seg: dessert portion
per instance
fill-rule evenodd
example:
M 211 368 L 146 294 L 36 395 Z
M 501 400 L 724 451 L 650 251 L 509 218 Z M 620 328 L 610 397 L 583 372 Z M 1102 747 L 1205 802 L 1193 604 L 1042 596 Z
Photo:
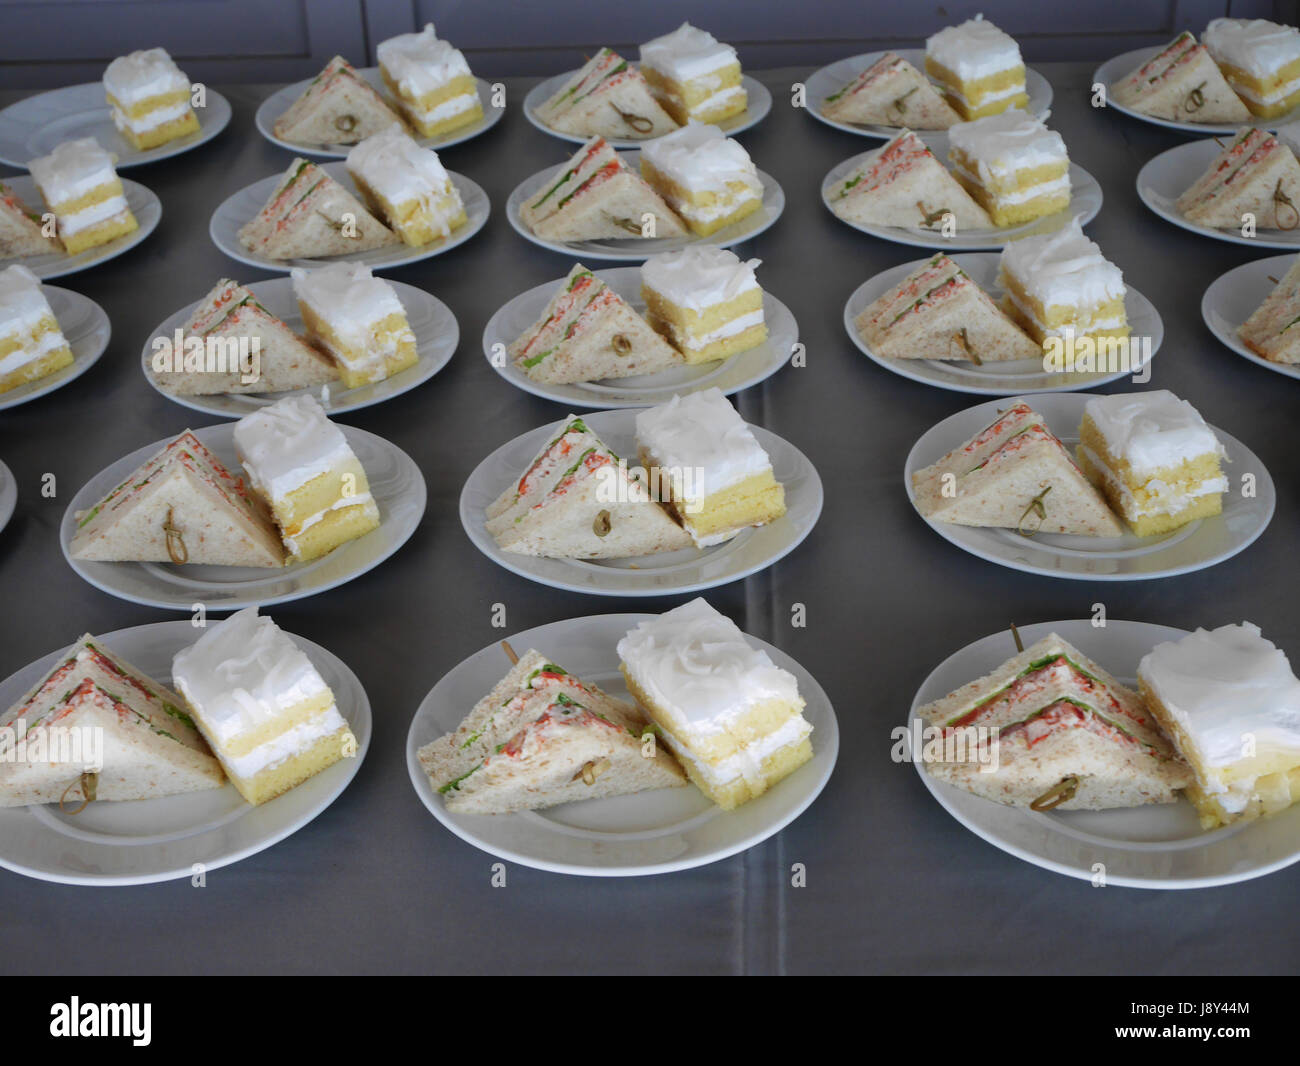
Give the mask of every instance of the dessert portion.
M 263 506 L 188 429 L 168 444 L 88 510 L 76 513 L 78 525 L 68 551 L 73 558 L 98 561 L 166 562 L 278 568 L 286 561 L 282 541 Z
M 433 23 L 427 23 L 420 32 L 402 34 L 381 42 L 376 49 L 381 76 L 410 126 L 426 139 L 441 136 L 483 119 L 483 111 L 475 80 L 462 53 L 448 42 L 437 39 Z
M 712 34 L 684 22 L 677 30 L 640 45 L 640 70 L 654 96 L 677 123 L 684 125 L 690 120 L 706 123 L 716 123 L 744 112 L 748 105 L 747 93 L 742 82 L 741 66 L 734 48 L 717 40 Z
M 55 216 L 58 236 L 66 252 L 71 255 L 102 245 L 136 230 L 138 224 L 127 202 L 122 183 L 115 172 L 112 156 L 91 137 L 61 142 L 50 154 L 29 160 L 28 168 L 48 208 Z
M 694 246 L 650 257 L 641 267 L 641 295 L 646 305 L 646 320 L 693 364 L 723 359 L 763 343 L 768 337 L 763 308 L 763 293 L 753 273 L 761 260 L 741 261 L 732 251 L 709 246 Z
M 1217 18 L 1208 23 L 1202 40 L 1229 83 L 1255 116 L 1273 118 L 1284 114 L 1300 103 L 1300 29 L 1260 19 Z
M 103 83 L 114 124 L 126 140 L 137 150 L 151 149 L 199 130 L 199 123 L 190 103 L 191 86 L 189 79 L 181 72 L 164 48 L 139 50 L 113 60 L 104 72 Z
M 575 264 L 538 319 L 506 349 L 514 365 L 531 379 L 548 384 L 564 384 L 603 380 L 653 373 L 682 364 L 684 357 L 664 340 L 612 288 L 581 264 Z
M 331 356 L 347 389 L 385 380 L 418 362 L 417 343 L 403 306 L 391 284 L 374 276 L 368 267 L 361 263 L 345 262 L 309 270 L 295 267 L 290 274 L 308 338 Z
M 747 528 L 764 525 L 786 514 L 783 487 L 775 478 L 770 458 L 720 389 L 711 388 L 675 397 L 666 404 L 637 412 L 636 421 L 640 463 L 648 473 L 652 491 L 663 500 L 697 547 L 707 547 L 729 540 Z
M 269 509 L 295 562 L 305 562 L 322 556 L 344 543 L 365 535 L 379 526 L 380 518 L 364 469 L 339 428 L 329 421 L 319 403 L 309 393 L 286 397 L 239 420 L 232 429 L 235 446 L 253 489 Z
M 1025 400 L 1016 400 L 992 423 L 933 464 L 912 474 L 915 503 L 924 518 L 959 525 L 1013 529 L 1026 536 L 1044 533 L 1110 537 L 1120 536 L 1124 529 L 1104 498 L 1078 468 L 1066 447 Z
M 1099 246 L 1084 235 L 1077 217 L 1055 232 L 1013 240 L 1005 246 L 1000 256 L 998 283 L 1005 290 L 1004 307 L 1029 335 L 1045 347 L 1054 337 L 1076 342 L 1084 338 L 1124 338 L 1130 334 L 1125 305 L 1126 288 L 1121 270 L 1102 255 Z
M 926 71 L 940 86 L 946 99 L 955 111 L 966 121 L 1001 112 L 1009 108 L 1028 108 L 1028 101 L 1025 80 L 1025 66 L 1016 41 L 991 23 L 978 16 L 959 25 L 945 28 L 926 40 Z
M 1009 109 L 998 114 L 953 125 L 948 132 L 950 149 L 949 158 L 956 178 L 986 211 L 996 227 L 1017 226 L 1068 208 L 1070 200 L 1069 158 L 1061 135 L 1047 128 L 1044 120 L 1031 117 L 1021 109 Z
M 417 247 L 449 237 L 453 231 L 467 222 L 467 215 L 459 192 L 434 151 L 419 146 L 397 126 L 390 128 L 359 143 L 347 156 L 346 166 L 363 199 L 374 214 L 382 218 L 406 244 Z
M 451 812 L 495 815 L 548 808 L 565 803 L 686 785 L 686 778 L 671 755 L 657 746 L 648 750 L 642 739 L 651 726 L 638 708 L 578 679 L 537 650 L 529 650 L 470 712 L 456 730 L 418 749 L 419 763 Z
M 937 253 L 860 313 L 854 321 L 858 334 L 873 352 L 886 358 L 956 360 L 977 364 L 1018 359 L 1041 359 L 1042 347 L 1029 337 L 961 267 L 945 253 Z
M 1274 362 L 1289 364 L 1300 363 L 1300 258 L 1298 258 L 1264 301 L 1238 329 L 1238 335 L 1245 345 L 1262 357 Z
M 873 124 L 902 127 L 917 130 L 944 130 L 961 121 L 961 117 L 917 68 L 894 52 L 889 51 L 844 86 L 824 99 L 821 104 L 821 113 L 831 120 L 851 124 Z
M 202 732 L 234 786 L 248 803 L 258 805 L 279 796 L 357 751 L 357 741 L 337 708 L 332 691 L 307 656 L 269 617 L 259 617 L 257 607 L 248 607 L 209 627 L 196 643 L 174 655 L 172 677 Z
M 540 238 L 556 241 L 668 237 L 685 235 L 687 228 L 660 195 L 616 153 L 602 137 L 596 136 L 581 147 L 553 180 L 520 206 L 520 220 Z
M 641 72 L 612 50 L 603 47 L 550 98 L 537 109 L 537 118 L 547 126 L 559 132 L 585 137 L 632 138 L 655 138 L 676 129 L 678 124 L 656 99 Z
M 238 231 L 240 243 L 250 252 L 275 260 L 326 257 L 364 251 L 396 243 L 397 237 L 382 223 L 371 215 L 354 196 L 316 164 L 300 157 L 294 159 L 260 212 Z
M 931 743 L 922 764 L 929 775 L 963 790 L 1004 805 L 1042 810 L 1098 810 L 1174 802 L 1192 776 L 1138 695 L 1054 632 L 984 676 L 917 710 L 917 717 L 941 736 L 941 758 L 930 757 Z
M 940 231 L 950 217 L 955 230 L 985 230 L 994 227 L 991 219 L 915 133 L 904 129 L 882 148 L 868 154 L 860 165 L 829 191 L 829 198 L 833 212 L 849 223 L 918 228 Z
M 641 149 L 640 164 L 642 176 L 686 222 L 691 232 L 698 236 L 707 236 L 752 214 L 762 206 L 763 187 L 756 168 L 745 149 L 736 141 L 725 136 L 718 127 L 691 120 L 685 127 L 648 143 Z
M 1206 47 L 1198 43 L 1194 35 L 1184 30 L 1173 42 L 1135 70 L 1109 87 L 1111 98 L 1115 103 L 1153 117 L 1170 121 L 1210 123 L 1241 123 L 1250 119 L 1250 112 L 1228 83 Z
M 218 788 L 225 782 L 222 769 L 183 708 L 183 699 L 117 656 L 95 637 L 85 633 L 64 656 L 20 701 L 0 715 L 0 807 L 85 801 L 122 801 L 155 798 Z M 25 748 L 26 758 L 18 754 L 17 746 Z M 36 750 L 45 754 L 40 758 L 30 757 Z
M 1190 404 L 1166 390 L 1090 397 L 1086 404 L 1077 454 L 1082 471 L 1103 491 L 1111 505 L 1137 535 L 1146 536 L 1169 532 L 1194 520 L 1222 513 L 1221 496 L 1229 487 L 1220 465 L 1225 449 L 1212 430 Z
M 0 394 L 22 385 L 42 378 L 72 364 L 74 356 L 36 277 L 26 267 L 15 264 L 0 272 Z
M 691 547 L 691 537 L 679 526 L 649 490 L 639 471 L 632 471 L 576 415 L 569 415 L 518 478 L 486 510 L 486 529 L 502 551 L 538 557 L 586 559 L 635 557 Z
M 1243 226 L 1247 215 L 1251 215 L 1257 228 L 1291 230 L 1300 226 L 1300 164 L 1291 148 L 1267 131 L 1252 127 L 1239 130 L 1228 145 L 1221 150 L 1209 167 L 1175 202 L 1176 209 L 1189 221 L 1212 228 L 1237 229 Z
M 62 252 L 62 247 L 56 236 L 45 234 L 41 214 L 29 208 L 4 182 L 0 182 L 0 260 Z
M 635 627 L 617 644 L 621 671 L 634 697 L 659 728 L 660 739 L 672 751 L 697 787 L 726 811 L 760 796 L 812 758 L 811 726 L 802 715 L 804 704 L 794 676 L 774 664 L 766 652 L 751 646 L 739 628 L 700 597 Z
M 402 121 L 381 96 L 355 69 L 345 58 L 335 55 L 302 94 L 273 124 L 273 134 L 281 140 L 309 145 L 355 144 L 393 126 L 401 127 Z

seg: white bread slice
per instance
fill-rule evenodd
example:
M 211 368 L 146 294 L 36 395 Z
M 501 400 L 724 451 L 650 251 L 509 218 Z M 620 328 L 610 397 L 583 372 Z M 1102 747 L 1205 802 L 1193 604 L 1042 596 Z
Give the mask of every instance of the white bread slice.
M 1210 123 L 1247 122 L 1250 118 L 1250 111 L 1231 88 L 1206 48 L 1196 43 L 1191 33 L 1184 33 L 1171 46 L 1137 70 L 1111 87 L 1112 98 L 1118 103 L 1144 114 L 1171 121 Z
M 886 52 L 884 56 L 822 102 L 822 114 L 835 121 L 852 124 L 875 124 L 921 130 L 944 130 L 963 120 L 922 73 L 913 65 L 893 52 Z
M 1253 215 L 1257 228 L 1293 230 L 1300 226 L 1300 165 L 1291 149 L 1270 134 L 1263 134 L 1248 157 L 1235 159 L 1236 167 L 1227 167 L 1202 195 L 1186 203 L 1182 213 L 1189 221 L 1213 228 L 1236 229 L 1241 227 L 1247 214 Z
M 380 94 L 341 56 L 334 56 L 318 76 L 276 121 L 272 129 L 276 137 L 289 142 L 314 145 L 351 145 L 395 125 L 402 127 L 402 120 L 388 105 Z
M 619 138 L 654 138 L 676 130 L 679 124 L 662 108 L 639 70 L 609 48 L 603 48 L 568 80 L 563 87 L 538 109 L 538 116 L 545 124 L 558 131 L 586 137 L 597 136 Z
M 1265 300 L 1238 329 L 1238 335 L 1247 346 L 1262 357 L 1278 363 L 1300 364 L 1300 257 L 1286 273 Z

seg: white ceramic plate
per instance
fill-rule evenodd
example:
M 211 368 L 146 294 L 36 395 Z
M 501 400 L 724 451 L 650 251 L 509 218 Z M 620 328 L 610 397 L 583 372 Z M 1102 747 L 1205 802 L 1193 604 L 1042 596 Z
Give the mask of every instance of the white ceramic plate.
M 395 553 L 418 527 L 426 507 L 426 485 L 417 464 L 399 448 L 382 438 L 350 426 L 339 426 L 362 465 L 380 513 L 381 527 L 313 561 L 281 568 L 233 567 L 190 564 L 90 561 L 71 558 L 69 547 L 77 526 L 76 511 L 88 509 L 168 443 L 171 438 L 140 448 L 100 472 L 79 490 L 65 511 L 60 528 L 60 541 L 66 560 L 81 577 L 103 592 L 134 603 L 188 612 L 198 602 L 211 611 L 233 610 L 252 605 L 267 605 L 306 597 L 337 587 L 369 571 Z M 233 444 L 233 421 L 193 431 L 197 437 L 233 473 L 242 472 Z
M 1230 124 L 1167 120 L 1151 116 L 1115 102 L 1110 96 L 1109 87 L 1135 71 L 1167 46 L 1163 45 L 1125 52 L 1103 63 L 1094 71 L 1091 84 L 1101 84 L 1107 87 L 1107 107 L 1130 117 L 1155 125 L 1184 132 L 1209 136 L 1235 133 L 1237 129 L 1247 125 L 1273 129 L 1297 118 L 1297 108 L 1282 117 L 1270 119 L 1252 117 L 1240 123 Z
M 51 374 L 0 394 L 0 410 L 22 404 L 60 388 L 79 377 L 95 364 L 106 349 L 111 335 L 111 326 L 107 315 L 97 303 L 72 290 L 46 285 L 41 288 L 75 357 L 71 364 Z
M 786 515 L 763 527 L 749 529 L 721 545 L 632 558 L 601 560 L 573 560 L 537 558 L 502 551 L 484 527 L 486 508 L 517 479 L 543 445 L 556 433 L 560 422 L 535 429 L 496 449 L 470 475 L 460 495 L 460 520 L 470 540 L 484 554 L 509 571 L 554 588 L 599 595 L 656 596 L 696 592 L 742 579 L 777 562 L 804 541 L 817 521 L 823 505 L 823 488 L 815 467 L 797 448 L 778 436 L 754 425 L 749 428 L 771 459 L 776 478 L 785 488 Z M 635 410 L 624 410 L 590 414 L 583 418 L 594 433 L 619 456 L 636 456 Z
M 17 497 L 17 486 L 16 481 L 10 469 L 4 463 L 0 461 L 0 530 L 4 529 L 12 517 L 16 507 Z
M 1265 359 L 1245 345 L 1238 336 L 1237 330 L 1264 301 L 1275 286 L 1275 279 L 1280 280 L 1295 262 L 1293 254 L 1252 261 L 1229 271 L 1217 279 L 1207 288 L 1201 303 L 1202 316 L 1208 328 L 1229 349 L 1256 364 L 1294 379 L 1300 379 L 1300 364 L 1284 364 Z
M 1109 373 L 1045 372 L 1042 359 L 1013 360 L 976 365 L 968 362 L 889 358 L 875 353 L 854 327 L 855 319 L 869 306 L 928 260 L 918 260 L 883 271 L 860 286 L 850 297 L 844 312 L 844 324 L 850 338 L 873 362 L 903 377 L 955 391 L 986 395 L 1019 395 L 1029 393 L 1071 391 L 1095 387 L 1118 380 L 1148 363 L 1162 344 L 1164 329 L 1159 313 L 1147 298 L 1131 287 L 1126 292 L 1125 305 L 1134 340 L 1149 339 L 1149 352 L 1145 340 L 1140 342 L 1138 366 Z M 997 283 L 999 255 L 995 253 L 971 253 L 952 256 L 955 262 L 996 301 L 1002 294 Z
M 1268 818 L 1205 832 L 1189 802 L 1100 811 L 1032 812 L 983 799 L 932 778 L 917 761 L 916 768 L 928 790 L 954 818 L 984 840 L 1024 861 L 1065 875 L 1091 881 L 1100 874 L 1107 885 L 1143 888 L 1174 889 L 1209 887 L 1252 879 L 1284 868 L 1300 859 L 1300 807 L 1293 807 Z M 1185 630 L 1142 622 L 1109 620 L 1104 628 L 1094 628 L 1090 620 L 1067 620 L 1018 627 L 1025 646 L 1055 631 L 1126 684 L 1134 685 L 1139 661 L 1155 644 L 1185 637 Z M 947 659 L 930 674 L 916 695 L 909 718 L 910 726 L 918 708 L 994 670 L 1017 652 L 1009 629 L 978 640 Z
M 752 238 L 772 226 L 781 215 L 785 204 L 784 192 L 774 178 L 760 170 L 758 174 L 763 186 L 763 202 L 759 209 L 744 218 L 703 238 L 689 233 L 681 237 L 642 239 L 637 238 L 559 242 L 540 238 L 525 225 L 520 216 L 520 208 L 523 203 L 553 182 L 567 164 L 561 163 L 533 175 L 515 188 L 508 200 L 506 214 L 511 226 L 527 240 L 542 247 L 584 260 L 592 259 L 641 261 L 655 254 L 677 250 L 695 243 L 726 248 Z M 631 169 L 639 173 L 639 151 L 619 152 Z
M 827 118 L 820 110 L 826 97 L 838 91 L 884 56 L 883 50 L 846 58 L 818 69 L 805 82 L 808 114 L 819 121 L 844 131 L 874 138 L 892 139 L 902 128 L 877 124 L 849 124 Z M 1049 110 L 1053 97 L 1053 91 L 1049 82 L 1036 70 L 1026 67 L 1026 88 L 1029 98 L 1028 111 L 1037 118 L 1042 116 Z M 925 49 L 894 49 L 894 53 L 910 63 L 925 74 Z M 916 131 L 922 136 L 941 131 Z
M 1016 570 L 1048 576 L 1103 581 L 1135 581 L 1191 573 L 1224 561 L 1245 549 L 1265 530 L 1274 513 L 1276 498 L 1274 484 L 1262 461 L 1239 441 L 1217 427 L 1212 427 L 1228 453 L 1224 469 L 1230 486 L 1224 494 L 1222 515 L 1194 521 L 1168 534 L 1139 537 L 1127 531 L 1116 539 L 1044 533 L 1025 538 L 1014 530 L 963 526 L 925 520 L 940 536 L 980 558 Z M 931 464 L 993 422 L 1008 402 L 992 401 L 969 408 L 939 423 L 919 439 L 907 457 L 903 478 L 909 500 L 916 506 L 911 475 Z M 1036 395 L 1030 403 L 1073 454 L 1088 396 L 1068 393 Z M 1247 498 L 1241 495 L 1242 477 L 1249 472 L 1255 476 L 1255 496 Z
M 145 240 L 157 226 L 162 216 L 162 203 L 151 190 L 126 178 L 121 178 L 128 205 L 137 221 L 137 229 L 102 245 L 71 255 L 61 252 L 19 257 L 6 261 L 6 266 L 16 263 L 26 266 L 39 278 L 45 280 L 76 273 L 122 255 Z M 32 211 L 43 212 L 46 206 L 31 176 L 23 175 L 4 179 L 16 196 Z
M 289 634 L 321 673 L 358 742 L 356 757 L 346 758 L 276 799 L 255 807 L 247 804 L 229 782 L 217 789 L 147 800 L 92 803 L 76 816 L 63 813 L 56 804 L 0 809 L 0 867 L 42 880 L 68 884 L 108 886 L 138 885 L 194 876 L 196 864 L 209 872 L 263 851 L 302 828 L 334 802 L 352 780 L 368 750 L 371 734 L 371 710 L 366 694 L 355 674 L 331 652 L 304 638 Z M 99 635 L 105 646 L 148 675 L 170 686 L 173 655 L 202 635 L 187 619 L 133 627 Z M 46 656 L 0 682 L 0 705 L 11 707 L 65 654 L 67 649 Z
M 1154 157 L 1141 168 L 1136 179 L 1137 191 L 1140 199 L 1151 211 L 1180 228 L 1219 240 L 1261 249 L 1300 249 L 1300 226 L 1290 231 L 1258 229 L 1253 237 L 1243 236 L 1240 229 L 1220 230 L 1190 222 L 1176 209 L 1175 202 L 1208 168 L 1221 150 L 1220 145 L 1211 138 L 1176 146 Z
M 262 209 L 283 176 L 283 172 L 253 183 L 223 201 L 212 216 L 209 229 L 212 240 L 222 252 L 241 263 L 278 273 L 287 273 L 294 267 L 313 267 L 341 261 L 364 263 L 374 271 L 389 269 L 441 255 L 470 239 L 485 225 L 490 213 L 490 205 L 486 192 L 469 178 L 448 170 L 449 176 L 461 195 L 467 214 L 467 222 L 452 232 L 448 238 L 417 247 L 410 246 L 401 242 L 366 251 L 320 259 L 273 260 L 250 252 L 239 242 L 238 231 Z M 355 196 L 360 197 L 343 161 L 320 164 L 322 169 Z
M 835 166 L 822 181 L 822 202 L 837 220 L 859 231 L 899 244 L 952 251 L 999 250 L 1018 238 L 1056 231 L 1077 216 L 1082 225 L 1087 225 L 1099 212 L 1103 199 L 1101 187 L 1089 173 L 1075 163 L 1070 162 L 1071 200 L 1067 207 L 1055 213 L 1018 226 L 983 230 L 959 230 L 951 237 L 918 226 L 906 227 L 866 225 L 848 221 L 835 214 L 830 197 L 831 191 L 878 149 L 849 158 Z
M 211 87 L 205 85 L 206 107 L 194 109 L 200 127 L 198 131 L 151 149 L 137 150 L 116 130 L 101 81 L 71 86 L 29 97 L 0 111 L 0 162 L 25 169 L 30 160 L 49 153 L 61 142 L 90 136 L 116 157 L 115 167 L 119 170 L 154 162 L 185 152 L 216 137 L 231 120 L 230 102 Z
M 328 414 L 336 415 L 373 405 L 406 392 L 428 381 L 450 361 L 459 341 L 458 323 L 450 309 L 441 301 L 418 287 L 391 281 L 417 339 L 418 364 L 380 382 L 348 389 L 339 381 L 330 382 L 322 403 Z M 182 328 L 197 305 L 197 301 L 171 315 L 151 332 L 142 350 L 141 363 L 145 379 L 161 394 L 185 407 L 222 417 L 239 418 L 288 395 L 311 391 L 319 400 L 323 392 L 320 387 L 275 393 L 249 394 L 178 395 L 161 387 L 151 370 L 152 342 L 155 337 L 172 337 L 175 330 Z M 261 304 L 300 336 L 304 330 L 290 278 L 277 278 L 248 285 Z
M 749 643 L 766 651 L 777 665 L 793 674 L 806 704 L 804 715 L 812 725 L 813 759 L 758 798 L 728 813 L 710 803 L 693 785 L 565 805 L 541 811 L 489 816 L 450 813 L 418 763 L 417 749 L 457 727 L 472 707 L 506 674 L 510 665 L 499 644 L 493 644 L 462 662 L 436 684 L 417 709 L 407 737 L 407 765 L 415 790 L 432 814 L 459 838 L 502 859 L 553 872 L 608 877 L 655 874 L 701 866 L 741 852 L 769 838 L 800 815 L 817 797 L 833 770 L 839 747 L 838 726 L 830 701 L 812 676 L 783 651 L 750 635 Z M 507 638 L 517 654 L 536 647 L 582 679 L 621 699 L 630 700 L 618 668 L 617 643 L 632 627 L 654 616 L 649 614 L 616 614 L 577 618 L 541 626 Z
M 674 396 L 716 386 L 728 396 L 772 376 L 786 364 L 798 339 L 798 325 L 789 309 L 769 293 L 764 292 L 764 316 L 770 333 L 766 342 L 722 361 L 681 366 L 651 374 L 602 381 L 559 385 L 536 382 L 501 353 L 537 321 L 564 279 L 557 279 L 520 294 L 497 311 L 488 322 L 483 337 L 484 355 L 498 374 L 523 391 L 577 408 L 647 407 L 667 402 Z M 639 313 L 645 312 L 640 295 L 640 267 L 604 269 L 595 273 Z
M 748 95 L 748 106 L 744 112 L 713 124 L 730 136 L 751 128 L 763 120 L 771 110 L 772 98 L 767 88 L 752 77 L 743 74 L 742 83 Z M 530 123 L 543 132 L 560 139 L 579 144 L 585 143 L 589 137 L 562 132 L 547 125 L 538 117 L 537 111 L 578 72 L 574 70 L 545 80 L 529 91 L 524 100 L 524 113 Z M 636 148 L 648 138 L 605 138 L 613 148 Z
M 255 115 L 255 123 L 258 130 L 268 141 L 296 153 L 321 157 L 344 158 L 354 145 L 312 145 L 287 141 L 277 137 L 273 131 L 276 122 L 310 85 L 313 79 L 305 79 L 279 90 L 263 101 Z M 420 146 L 440 151 L 478 136 L 494 126 L 502 117 L 505 109 L 492 106 L 490 84 L 477 77 L 475 81 L 484 115 L 480 120 L 435 138 L 415 138 Z M 385 99 L 393 109 L 397 109 L 383 81 L 378 67 L 366 67 L 357 70 Z

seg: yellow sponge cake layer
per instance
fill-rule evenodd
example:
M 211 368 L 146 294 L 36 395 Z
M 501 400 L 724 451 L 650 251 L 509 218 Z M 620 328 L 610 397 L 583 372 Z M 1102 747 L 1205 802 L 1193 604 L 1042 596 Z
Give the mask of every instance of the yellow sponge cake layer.
M 250 775 L 242 775 L 231 770 L 231 763 L 226 763 L 227 774 L 236 788 L 247 802 L 256 806 L 287 792 L 351 754 L 355 754 L 355 740 L 348 726 L 344 723 L 340 728 L 311 742 L 310 746 L 289 756 L 281 762 Z
M 640 153 L 641 176 L 686 222 L 693 234 L 707 236 L 757 211 L 762 205 L 763 187 L 753 163 L 745 149 L 715 126 L 692 121 L 686 127 L 646 143 Z
M 969 80 L 963 80 L 935 60 L 926 57 L 926 72 L 940 84 L 942 93 L 951 106 L 967 121 L 998 114 L 1013 108 L 1027 108 L 1029 100 L 1025 85 L 1025 69 L 1023 65 L 999 71 L 986 77 Z
M 674 119 L 684 125 L 689 119 L 709 123 L 715 123 L 744 112 L 747 108 L 747 94 L 742 84 L 741 66 L 737 63 L 729 67 L 699 78 L 683 82 L 674 80 L 649 67 L 643 67 L 642 72 L 655 97 Z
M 761 193 L 756 192 L 752 184 L 742 180 L 728 181 L 722 189 L 704 189 L 692 191 L 657 169 L 643 157 L 641 163 L 641 174 L 645 181 L 660 194 L 687 223 L 692 232 L 698 236 L 707 236 L 750 215 L 762 205 Z
M 199 131 L 198 118 L 190 105 L 189 90 L 185 89 L 146 98 L 126 108 L 109 93 L 106 98 L 113 111 L 113 117 L 119 131 L 138 151 L 159 146 L 177 138 Z
M 763 298 L 761 290 L 755 289 L 701 311 L 673 303 L 655 291 L 643 285 L 641 293 L 646 306 L 646 318 L 652 327 L 684 354 L 688 363 L 701 363 L 725 358 L 763 343 L 768 335 L 763 315 Z

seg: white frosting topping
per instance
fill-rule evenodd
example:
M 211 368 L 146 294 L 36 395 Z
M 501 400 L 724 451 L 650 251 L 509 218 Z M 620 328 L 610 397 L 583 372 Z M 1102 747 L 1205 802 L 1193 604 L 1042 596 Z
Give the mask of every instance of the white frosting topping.
M 375 277 L 365 264 L 353 262 L 340 262 L 314 269 L 294 268 L 291 272 L 296 297 L 324 318 L 344 343 L 357 348 L 368 349 L 373 325 L 392 314 L 404 314 L 403 306 L 392 287 L 382 279 Z
M 1022 64 L 1021 53 L 1015 40 L 980 15 L 957 26 L 947 27 L 927 39 L 926 46 L 927 56 L 964 81 L 979 79 Z
M 1093 422 L 1113 455 L 1127 460 L 1137 476 L 1150 476 L 1160 470 L 1208 453 L 1222 455 L 1225 451 L 1215 434 L 1192 405 L 1167 390 L 1152 390 L 1143 392 L 1090 397 L 1085 406 L 1085 413 Z
M 758 259 L 742 261 L 732 251 L 706 245 L 691 245 L 677 251 L 661 253 L 646 260 L 641 269 L 642 283 L 676 305 L 699 311 L 734 299 L 743 293 L 759 287 L 753 271 L 762 261 Z
M 761 194 L 761 185 L 754 165 L 745 149 L 735 140 L 727 137 L 716 125 L 698 123 L 693 119 L 680 129 L 644 144 L 641 149 L 643 157 L 663 174 L 690 190 L 724 191 L 728 182 L 742 182 Z
M 305 393 L 288 396 L 239 420 L 232 431 L 236 448 L 253 484 L 273 500 L 279 499 L 310 480 L 355 458 L 341 430 L 329 420 L 313 395 Z
M 181 72 L 164 48 L 156 48 L 136 51 L 111 61 L 102 78 L 106 92 L 125 108 L 151 97 L 181 91 L 190 92 L 189 79 Z
M 1264 77 L 1274 73 L 1282 66 L 1300 58 L 1300 30 L 1261 19 L 1216 18 L 1209 23 L 1201 39 L 1216 61 L 1235 67 L 1255 77 Z
M 446 195 L 451 184 L 446 170 L 433 150 L 421 147 L 399 127 L 394 125 L 362 141 L 350 150 L 346 162 L 347 168 L 389 201 L 397 205 L 413 200 L 422 201 L 428 209 Z
M 642 64 L 660 72 L 676 81 L 689 81 L 738 62 L 736 51 L 729 45 L 720 42 L 711 34 L 684 22 L 677 30 L 649 41 L 640 47 L 640 59 Z
M 1287 656 L 1248 621 L 1238 625 L 1225 625 L 1211 631 L 1200 629 L 1177 641 L 1159 644 L 1141 660 L 1138 672 L 1196 747 L 1202 763 L 1223 768 L 1241 760 L 1248 733 L 1260 748 L 1271 745 L 1300 751 L 1300 684 L 1291 669 Z
M 400 35 L 381 42 L 377 48 L 378 61 L 404 92 L 417 96 L 437 91 L 458 75 L 470 76 L 470 68 L 462 53 L 447 42 L 438 40 L 432 23 L 427 23 L 421 32 Z
M 992 179 L 1008 179 L 1019 171 L 1068 161 L 1065 143 L 1059 134 L 1045 126 L 1046 114 L 1042 119 L 1034 118 L 1019 108 L 967 122 L 954 124 L 948 131 L 949 143 L 953 151 L 960 150 L 976 167 L 979 178 L 986 184 Z
M 16 263 L 0 272 L 0 329 L 6 334 L 33 328 L 45 315 L 53 315 L 37 277 L 26 267 Z
M 1026 292 L 1047 307 L 1058 305 L 1090 307 L 1124 295 L 1125 289 L 1121 270 L 1103 257 L 1097 244 L 1084 235 L 1079 221 L 1077 216 L 1056 232 L 1014 240 L 1007 244 L 1001 255 L 1000 265 L 1025 288 Z
M 770 458 L 758 443 L 747 425 L 718 388 L 714 387 L 682 396 L 676 394 L 668 403 L 638 412 L 635 419 L 638 440 L 659 467 L 673 472 L 674 493 L 681 487 L 689 489 L 688 501 L 697 501 L 772 468 Z
M 112 156 L 91 137 L 61 142 L 49 155 L 30 160 L 27 167 L 50 206 L 79 197 L 101 185 L 114 181 L 116 177 Z

